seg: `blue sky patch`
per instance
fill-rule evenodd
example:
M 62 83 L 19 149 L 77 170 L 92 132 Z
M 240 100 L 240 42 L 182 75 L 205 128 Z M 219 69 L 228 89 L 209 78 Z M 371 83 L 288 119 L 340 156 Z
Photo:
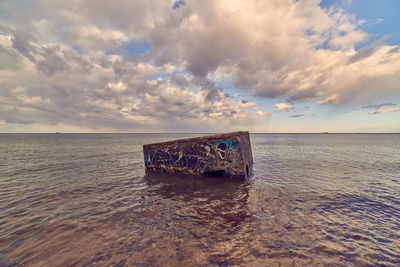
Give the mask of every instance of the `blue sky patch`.
M 113 50 L 108 50 L 104 53 L 107 55 L 116 55 L 137 54 L 145 54 L 149 51 L 151 46 L 149 42 L 148 42 L 144 39 L 140 39 L 142 40 L 136 40 L 138 41 L 131 40 L 125 45 L 121 47 L 112 49 Z
M 143 40 L 135 41 L 131 41 L 126 45 L 123 47 L 122 48 L 128 52 L 131 53 L 140 54 L 144 54 L 148 52 L 150 48 L 150 45 L 146 40 L 142 39 Z
M 71 45 L 71 49 L 79 53 L 80 54 L 84 53 L 83 52 L 81 48 L 79 46 L 75 45 Z
M 158 80 L 159 78 L 164 79 L 164 80 L 169 79 L 169 75 L 164 73 L 158 73 L 154 75 L 148 80 Z
M 382 0 L 378 1 L 372 0 L 353 0 L 348 11 L 355 14 L 357 20 L 365 19 L 367 21 L 360 27 L 365 31 L 371 35 L 371 42 L 381 39 L 383 36 L 387 36 L 384 41 L 385 44 L 392 45 L 397 45 L 400 41 L 400 1 L 396 0 Z
M 388 45 L 397 45 L 400 41 L 400 0 L 354 0 L 350 2 L 345 0 L 340 1 L 334 0 L 323 0 L 320 4 L 321 8 L 328 9 L 331 7 L 339 7 L 344 9 L 351 14 L 355 15 L 357 21 L 361 20 L 365 20 L 364 24 L 360 25 L 360 29 L 364 31 L 370 35 L 370 38 L 364 43 L 356 46 L 357 50 L 366 45 L 369 45 L 387 35 L 383 42 Z
M 182 0 L 177 0 L 179 1 L 175 1 L 173 5 L 173 9 L 176 9 L 183 5 L 186 5 L 186 2 Z

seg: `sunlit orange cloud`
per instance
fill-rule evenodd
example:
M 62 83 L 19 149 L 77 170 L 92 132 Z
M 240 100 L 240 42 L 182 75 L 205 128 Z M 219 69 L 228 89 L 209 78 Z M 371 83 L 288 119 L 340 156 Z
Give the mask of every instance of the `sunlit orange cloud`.
M 372 114 L 370 115 L 377 114 L 391 112 L 393 112 L 400 111 L 400 108 L 389 108 L 385 109 L 380 109 L 373 111 L 368 112 L 368 114 Z

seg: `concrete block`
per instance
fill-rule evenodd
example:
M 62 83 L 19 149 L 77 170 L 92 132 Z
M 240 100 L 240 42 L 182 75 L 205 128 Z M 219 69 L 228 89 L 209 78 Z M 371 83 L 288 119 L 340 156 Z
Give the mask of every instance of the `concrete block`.
M 193 138 L 183 139 L 159 143 L 143 145 L 144 160 L 146 171 L 155 171 L 193 175 L 199 175 L 247 178 L 251 174 L 253 162 L 249 132 L 240 131 L 236 132 Z

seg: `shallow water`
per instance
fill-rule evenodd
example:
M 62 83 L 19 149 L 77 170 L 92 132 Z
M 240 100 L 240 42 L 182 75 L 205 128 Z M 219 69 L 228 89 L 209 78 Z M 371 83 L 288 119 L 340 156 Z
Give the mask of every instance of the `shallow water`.
M 203 178 L 145 175 L 142 150 L 142 144 L 196 136 L 190 134 L 0 134 L 0 266 L 24 265 L 33 266 L 266 266 L 276 265 L 395 266 L 400 266 L 400 135 L 391 134 L 251 134 L 254 163 L 253 176 L 246 181 L 234 181 L 218 178 Z

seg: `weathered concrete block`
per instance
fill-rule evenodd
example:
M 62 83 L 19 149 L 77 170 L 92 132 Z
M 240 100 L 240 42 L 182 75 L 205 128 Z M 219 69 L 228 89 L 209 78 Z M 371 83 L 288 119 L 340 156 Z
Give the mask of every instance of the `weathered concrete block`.
M 221 176 L 246 178 L 251 174 L 253 162 L 249 132 L 237 132 L 194 138 L 184 139 L 152 144 L 143 145 L 144 160 L 146 171 L 157 171 L 195 175 Z

